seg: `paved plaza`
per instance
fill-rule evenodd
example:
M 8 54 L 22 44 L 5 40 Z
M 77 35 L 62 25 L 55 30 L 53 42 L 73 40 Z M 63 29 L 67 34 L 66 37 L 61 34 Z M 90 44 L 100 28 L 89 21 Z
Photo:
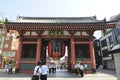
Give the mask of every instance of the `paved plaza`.
M 111 70 L 109 70 L 97 71 L 96 73 L 92 74 L 85 74 L 85 75 L 82 79 L 80 76 L 76 76 L 74 73 L 70 73 L 64 70 L 62 71 L 57 71 L 56 74 L 48 74 L 48 80 L 117 80 L 117 77 L 115 76 L 115 72 Z M 2 69 L 0 69 L 0 80 L 31 80 L 31 78 L 32 74 L 22 74 L 18 73 L 14 74 L 10 74 L 4 73 L 4 70 Z

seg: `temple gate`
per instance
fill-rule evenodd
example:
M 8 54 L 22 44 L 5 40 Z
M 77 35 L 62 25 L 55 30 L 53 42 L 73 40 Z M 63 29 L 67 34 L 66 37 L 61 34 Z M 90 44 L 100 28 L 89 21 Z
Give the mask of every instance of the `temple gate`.
M 16 63 L 16 70 L 20 72 L 27 73 L 28 73 L 32 72 L 36 62 L 39 61 L 46 61 L 48 64 L 50 60 L 51 61 L 55 61 L 59 63 L 60 63 L 59 59 L 63 57 L 67 59 L 68 70 L 71 71 L 74 69 L 74 64 L 77 62 L 87 63 L 88 67 L 87 72 L 91 72 L 91 71 L 96 69 L 95 57 L 93 43 L 93 35 L 94 31 L 99 30 L 103 30 L 104 32 L 106 28 L 112 28 L 114 27 L 114 23 L 112 22 L 108 22 L 104 20 L 97 20 L 95 16 L 89 17 L 27 17 L 19 16 L 16 21 L 6 20 L 6 22 L 5 22 L 8 33 L 9 32 L 12 30 L 18 31 L 19 35 L 18 34 L 17 39 L 19 39 L 19 46 L 17 54 Z

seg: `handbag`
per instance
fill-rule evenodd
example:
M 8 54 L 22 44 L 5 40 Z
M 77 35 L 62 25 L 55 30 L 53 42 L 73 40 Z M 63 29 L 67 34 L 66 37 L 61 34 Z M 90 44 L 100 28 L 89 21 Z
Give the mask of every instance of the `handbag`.
M 33 75 L 31 79 L 32 80 L 39 80 L 39 76 L 37 75 Z
M 39 80 L 39 75 L 38 77 L 37 73 L 39 69 L 39 67 L 36 72 L 36 75 L 33 75 L 31 78 L 31 80 Z

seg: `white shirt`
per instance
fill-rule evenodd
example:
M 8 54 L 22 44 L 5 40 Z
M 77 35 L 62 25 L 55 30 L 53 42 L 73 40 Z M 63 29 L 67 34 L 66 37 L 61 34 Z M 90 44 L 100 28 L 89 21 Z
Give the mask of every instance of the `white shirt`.
M 43 75 L 47 75 L 48 67 L 46 65 L 42 65 L 41 68 L 41 74 Z
M 40 72 L 41 74 L 41 70 L 40 66 L 35 66 L 34 71 L 34 75 L 40 75 L 39 74 Z M 39 71 L 38 69 L 39 67 Z M 38 71 L 37 72 L 37 70 L 38 70 Z M 36 74 L 36 73 L 37 73 L 37 74 Z
M 80 68 L 80 64 L 78 62 L 76 65 L 77 68 Z
M 80 65 L 80 70 L 84 70 L 84 69 L 83 65 Z
M 51 65 L 50 63 L 49 68 L 52 68 L 52 64 Z
M 54 64 L 52 64 L 52 68 L 56 68 L 56 65 Z
M 84 64 L 84 68 L 86 69 L 87 68 L 87 64 Z

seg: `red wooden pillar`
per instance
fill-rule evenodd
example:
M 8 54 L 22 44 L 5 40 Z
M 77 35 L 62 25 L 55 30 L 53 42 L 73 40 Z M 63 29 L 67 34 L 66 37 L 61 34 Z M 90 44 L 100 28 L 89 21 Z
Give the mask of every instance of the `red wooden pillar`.
M 71 36 L 71 45 L 70 43 L 71 49 L 71 66 L 72 70 L 74 67 L 75 61 L 76 63 L 75 56 L 75 47 L 74 40 Z
M 21 58 L 22 46 L 22 39 L 20 37 L 19 42 L 18 49 L 16 61 L 16 69 L 19 70 L 20 68 L 20 62 Z
M 63 42 L 62 47 L 62 56 L 66 55 L 65 54 L 65 44 Z
M 92 69 L 96 69 L 95 56 L 94 50 L 94 46 L 93 43 L 92 38 L 89 38 L 89 42 L 90 50 L 90 56 L 92 65 Z
M 42 39 L 38 38 L 37 44 L 36 57 L 36 62 L 40 61 L 41 48 L 41 40 Z

